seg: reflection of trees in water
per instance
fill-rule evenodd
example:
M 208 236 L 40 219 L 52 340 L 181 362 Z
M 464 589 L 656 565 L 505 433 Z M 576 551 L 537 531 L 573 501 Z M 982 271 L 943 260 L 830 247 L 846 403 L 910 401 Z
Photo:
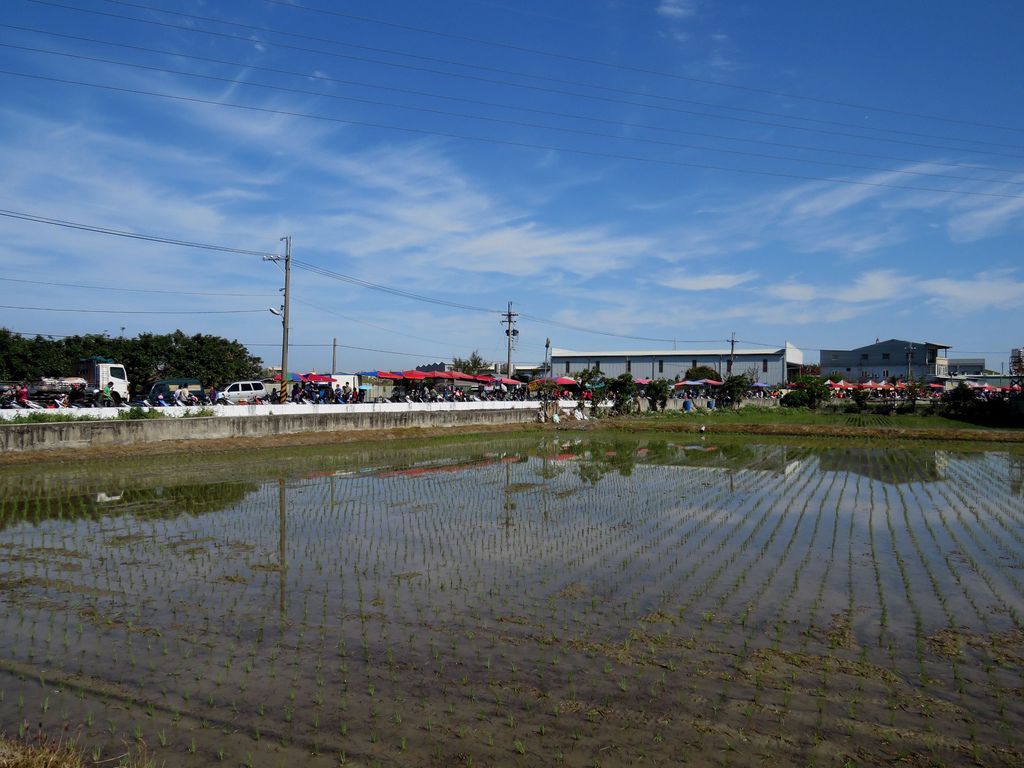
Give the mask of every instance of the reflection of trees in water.
M 937 451 L 905 449 L 851 447 L 829 449 L 818 453 L 819 467 L 825 471 L 855 474 L 889 484 L 900 484 L 918 482 L 936 482 L 944 476 L 945 461 L 941 460 Z
M 613 440 L 589 440 L 579 446 L 577 472 L 582 481 L 595 483 L 610 472 L 616 472 L 624 477 L 630 476 L 637 463 L 665 466 L 693 467 L 784 473 L 792 463 L 806 455 L 805 449 L 782 445 L 758 445 L 740 441 L 713 443 L 706 440 L 687 443 L 661 438 L 634 438 Z
M 36 496 L 24 493 L 4 494 L 0 499 L 0 531 L 13 524 L 26 522 L 35 524 L 50 520 L 72 521 L 82 519 L 97 519 L 109 516 L 131 515 L 140 519 L 159 519 L 215 512 L 242 501 L 246 495 L 257 490 L 260 485 L 252 483 L 220 483 L 165 485 L 147 488 L 118 488 L 114 493 L 108 485 L 107 490 L 59 495 Z

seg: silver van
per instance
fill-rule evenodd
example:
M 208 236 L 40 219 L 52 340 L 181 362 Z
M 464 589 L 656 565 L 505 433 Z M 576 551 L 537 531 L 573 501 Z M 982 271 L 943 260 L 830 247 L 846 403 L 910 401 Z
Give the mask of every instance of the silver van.
M 222 390 L 218 390 L 218 403 L 225 404 L 237 404 L 241 402 L 250 402 L 256 398 L 266 402 L 268 393 L 262 381 L 240 381 L 229 384 Z

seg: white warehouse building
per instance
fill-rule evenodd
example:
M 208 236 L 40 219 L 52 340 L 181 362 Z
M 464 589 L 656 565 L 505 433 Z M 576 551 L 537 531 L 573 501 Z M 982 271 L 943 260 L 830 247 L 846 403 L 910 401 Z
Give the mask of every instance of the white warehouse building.
M 638 379 L 682 379 L 688 369 L 699 366 L 707 366 L 717 371 L 720 377 L 750 373 L 755 381 L 771 385 L 780 385 L 795 378 L 804 362 L 802 351 L 787 342 L 783 348 L 754 348 L 682 350 L 596 351 L 577 351 L 555 348 L 551 349 L 551 368 L 553 376 L 570 376 L 585 369 L 597 367 L 606 377 L 613 378 L 628 372 Z

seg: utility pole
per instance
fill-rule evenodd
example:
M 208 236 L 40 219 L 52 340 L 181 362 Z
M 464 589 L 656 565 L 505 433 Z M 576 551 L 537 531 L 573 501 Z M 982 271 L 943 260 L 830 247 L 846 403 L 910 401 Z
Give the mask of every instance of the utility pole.
M 289 325 L 290 295 L 291 240 L 291 236 L 286 236 L 279 239 L 285 243 L 284 268 L 284 285 L 282 315 L 282 322 L 281 381 L 279 395 L 279 401 L 283 403 L 287 401 L 288 353 Z M 262 260 L 278 262 L 281 260 L 281 256 L 265 256 Z
M 336 363 L 337 337 L 334 337 L 332 347 L 332 359 L 331 370 L 330 372 L 332 376 L 337 371 Z
M 546 378 L 552 378 L 551 369 L 551 342 L 550 338 L 546 338 L 545 347 L 545 368 Z
M 732 332 L 730 340 L 730 354 L 727 371 L 728 375 L 732 375 L 733 371 L 733 367 L 735 354 L 735 342 L 736 344 L 735 332 Z
M 908 385 L 911 381 L 911 369 L 913 353 L 915 349 L 915 345 L 911 343 L 906 347 L 907 353 L 907 371 L 906 382 Z
M 508 307 L 507 312 L 503 314 L 503 319 L 500 323 L 507 326 L 505 331 L 507 338 L 507 353 L 506 376 L 511 378 L 512 374 L 512 368 L 511 368 L 513 341 L 515 337 L 519 334 L 518 330 L 514 328 L 515 322 L 515 318 L 520 314 L 512 312 L 512 303 L 508 301 Z

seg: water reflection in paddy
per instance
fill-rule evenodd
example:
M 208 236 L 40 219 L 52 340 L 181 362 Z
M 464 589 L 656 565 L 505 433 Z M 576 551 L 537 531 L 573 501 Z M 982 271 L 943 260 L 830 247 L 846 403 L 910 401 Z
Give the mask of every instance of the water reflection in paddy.
M 275 765 L 290 759 L 330 763 L 575 765 L 701 756 L 732 764 L 857 758 L 858 764 L 883 763 L 909 751 L 952 763 L 972 751 L 993 762 L 1014 757 L 1021 721 L 1024 536 L 1020 454 L 837 446 L 562 435 L 511 440 L 302 452 L 101 468 L 89 464 L 0 475 L 2 721 L 10 730 L 25 720 L 79 732 L 83 743 L 107 756 L 138 737 L 168 766 L 230 762 Z

